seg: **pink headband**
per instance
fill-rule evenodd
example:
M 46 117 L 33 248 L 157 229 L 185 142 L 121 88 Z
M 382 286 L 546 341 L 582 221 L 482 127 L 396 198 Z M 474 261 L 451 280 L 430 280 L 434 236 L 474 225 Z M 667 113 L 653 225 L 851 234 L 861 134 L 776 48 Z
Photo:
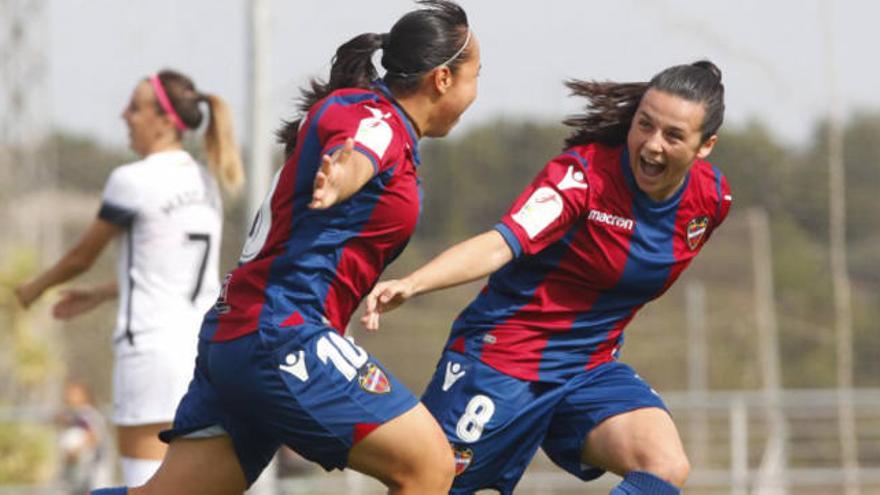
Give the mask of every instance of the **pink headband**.
M 183 122 L 171 104 L 171 103 L 157 74 L 153 74 L 148 78 L 153 88 L 160 106 L 171 119 L 177 129 L 181 131 L 186 131 L 187 127 Z

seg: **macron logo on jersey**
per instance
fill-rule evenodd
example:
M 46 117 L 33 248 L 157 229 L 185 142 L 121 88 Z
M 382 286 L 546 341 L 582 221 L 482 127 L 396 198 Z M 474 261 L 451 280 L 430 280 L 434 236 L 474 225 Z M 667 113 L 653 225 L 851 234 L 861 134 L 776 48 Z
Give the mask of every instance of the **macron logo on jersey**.
M 374 152 L 381 160 L 392 139 L 393 133 L 391 128 L 385 119 L 390 118 L 390 113 L 383 113 L 381 110 L 371 107 L 365 105 L 364 108 L 371 112 L 372 116 L 361 120 L 356 134 L 354 140 Z
M 462 369 L 459 363 L 450 362 L 448 362 L 446 367 L 446 371 L 442 388 L 444 392 L 448 391 L 454 384 L 455 382 L 466 374 L 466 371 Z
M 589 221 L 595 222 L 611 226 L 625 230 L 629 232 L 633 231 L 634 227 L 634 220 L 595 210 L 591 210 L 588 216 Z
M 280 369 L 294 376 L 303 382 L 308 380 L 309 376 L 305 361 L 305 352 L 301 349 L 298 353 L 289 353 L 285 359 L 285 364 L 278 365 Z
M 575 171 L 575 166 L 570 166 L 567 171 L 565 176 L 562 181 L 557 184 L 558 190 L 563 191 L 569 189 L 588 189 L 588 185 L 586 182 L 584 174 L 582 171 Z

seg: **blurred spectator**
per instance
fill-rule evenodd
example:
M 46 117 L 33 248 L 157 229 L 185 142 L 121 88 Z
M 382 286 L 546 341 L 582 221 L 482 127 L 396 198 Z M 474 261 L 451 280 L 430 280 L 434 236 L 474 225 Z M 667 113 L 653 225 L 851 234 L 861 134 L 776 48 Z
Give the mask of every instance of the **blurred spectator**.
M 94 488 L 103 458 L 106 453 L 104 448 L 106 432 L 105 422 L 99 411 L 94 407 L 90 390 L 86 384 L 72 379 L 65 384 L 63 409 L 58 413 L 56 420 L 59 430 L 58 438 L 61 461 L 60 484 L 64 493 L 70 495 L 84 495 Z

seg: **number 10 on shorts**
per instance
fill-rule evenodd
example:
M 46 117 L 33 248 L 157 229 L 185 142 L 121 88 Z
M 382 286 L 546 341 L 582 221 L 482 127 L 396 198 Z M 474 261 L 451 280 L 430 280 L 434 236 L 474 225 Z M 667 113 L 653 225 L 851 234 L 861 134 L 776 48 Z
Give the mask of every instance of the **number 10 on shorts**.
M 325 364 L 331 362 L 338 371 L 349 381 L 353 380 L 358 374 L 358 370 L 366 363 L 369 357 L 367 352 L 362 348 L 355 344 L 353 340 L 347 339 L 334 332 L 328 332 L 317 341 L 316 348 L 316 353 L 319 359 Z

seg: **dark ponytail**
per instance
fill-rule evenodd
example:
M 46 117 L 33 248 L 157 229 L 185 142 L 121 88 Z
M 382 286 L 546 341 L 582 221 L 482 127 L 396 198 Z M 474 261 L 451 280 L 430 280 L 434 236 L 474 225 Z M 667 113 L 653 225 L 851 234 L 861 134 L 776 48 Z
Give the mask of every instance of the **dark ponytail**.
M 464 10 L 452 1 L 444 0 L 422 0 L 417 2 L 423 7 L 402 16 L 387 34 L 370 33 L 362 34 L 353 38 L 339 47 L 332 61 L 329 80 L 325 82 L 314 78 L 304 90 L 297 106 L 301 116 L 294 120 L 286 121 L 276 133 L 278 140 L 285 145 L 285 155 L 290 155 L 296 147 L 298 130 L 304 114 L 316 103 L 334 91 L 343 88 L 369 88 L 378 77 L 378 73 L 372 61 L 373 54 L 380 49 L 384 50 L 381 63 L 387 72 L 382 79 L 395 94 L 406 94 L 416 90 L 423 76 L 438 66 L 446 65 L 454 72 L 459 65 L 469 57 L 469 52 L 464 45 L 469 35 L 467 18 Z
M 686 100 L 703 104 L 706 112 L 701 127 L 702 142 L 716 134 L 723 121 L 724 107 L 724 87 L 721 81 L 721 70 L 710 61 L 702 60 L 692 64 L 675 66 L 666 69 L 654 76 L 650 82 L 620 83 L 571 80 L 566 83 L 573 95 L 586 97 L 588 101 L 584 114 L 567 118 L 563 123 L 575 129 L 564 142 L 567 147 L 597 142 L 613 146 L 624 144 L 635 113 L 645 93 L 651 88 L 672 94 Z

